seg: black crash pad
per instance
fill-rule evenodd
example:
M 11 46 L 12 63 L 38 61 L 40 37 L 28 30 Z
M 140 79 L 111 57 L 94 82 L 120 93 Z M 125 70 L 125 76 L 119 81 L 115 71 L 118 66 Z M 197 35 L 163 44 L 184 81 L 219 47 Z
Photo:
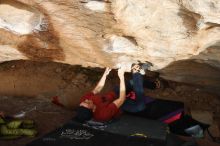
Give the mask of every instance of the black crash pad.
M 121 118 L 113 122 L 106 124 L 102 130 L 89 127 L 81 124 L 74 121 L 71 121 L 61 127 L 42 137 L 28 144 L 27 146 L 91 146 L 148 146 L 164 146 L 166 138 L 167 130 L 167 125 L 158 121 L 137 117 L 129 115 L 123 115 Z
M 104 130 L 109 132 L 123 135 L 128 136 L 137 135 L 141 135 L 145 136 L 149 138 L 163 140 L 165 141 L 166 139 L 168 128 L 167 124 L 161 122 L 156 120 L 152 120 L 135 116 L 128 115 L 124 115 L 119 119 L 107 125 L 107 126 Z
M 87 127 L 81 125 L 74 122 L 69 122 L 60 128 L 26 145 L 27 146 L 163 146 L 165 145 L 164 141 L 156 140 L 152 139 L 144 138 L 129 136 L 122 135 L 94 129 Z

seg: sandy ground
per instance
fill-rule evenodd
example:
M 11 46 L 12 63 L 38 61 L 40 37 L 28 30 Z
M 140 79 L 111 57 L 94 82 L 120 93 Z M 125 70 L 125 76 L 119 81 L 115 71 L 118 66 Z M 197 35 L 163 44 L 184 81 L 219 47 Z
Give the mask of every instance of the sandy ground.
M 37 123 L 38 136 L 34 138 L 24 138 L 8 141 L 0 141 L 0 146 L 22 146 L 58 127 L 71 119 L 74 115 L 74 108 L 78 105 L 79 99 L 84 93 L 90 91 L 95 86 L 102 74 L 103 69 L 93 68 L 83 68 L 79 66 L 72 66 L 64 64 L 42 62 L 44 63 L 25 61 L 14 61 L 1 64 L 0 67 L 0 76 L 1 80 L 0 85 L 0 110 L 5 112 L 6 114 L 11 115 L 18 113 L 21 111 L 28 111 L 36 107 L 36 109 L 27 113 L 25 118 L 32 119 Z M 198 111 L 211 113 L 211 119 L 214 126 L 212 130 L 215 135 L 219 137 L 220 101 L 219 96 L 205 91 L 201 87 L 169 81 L 161 79 L 162 83 L 162 87 L 160 89 L 152 90 L 146 89 L 145 92 L 147 96 L 184 102 L 186 107 L 185 111 L 189 114 L 194 111 Z M 112 71 L 107 80 L 107 83 L 105 87 L 104 92 L 112 89 L 113 85 L 118 83 L 117 71 Z M 66 105 L 65 109 L 51 103 L 51 97 L 58 95 L 62 103 Z M 209 138 L 199 140 L 200 145 L 217 145 L 210 142 Z M 154 80 L 157 74 L 153 73 L 149 73 L 144 77 Z M 126 78 L 130 78 L 130 74 L 126 74 Z

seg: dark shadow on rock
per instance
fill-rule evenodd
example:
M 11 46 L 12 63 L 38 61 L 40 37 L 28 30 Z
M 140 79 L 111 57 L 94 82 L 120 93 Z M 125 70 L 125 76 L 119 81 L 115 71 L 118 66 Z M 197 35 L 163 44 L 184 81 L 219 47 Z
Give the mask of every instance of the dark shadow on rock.
M 65 55 L 62 48 L 60 47 L 59 40 L 59 36 L 57 32 L 54 29 L 51 23 L 50 22 L 50 18 L 45 14 L 47 14 L 46 10 L 44 10 L 41 8 L 32 8 L 32 7 L 22 3 L 11 0 L 2 0 L 0 4 L 5 4 L 10 5 L 18 9 L 21 9 L 29 11 L 35 13 L 41 13 L 45 15 L 45 21 L 48 22 L 48 30 L 46 31 L 35 32 L 29 35 L 17 36 L 17 40 L 21 40 L 20 42 L 16 44 L 18 48 L 18 50 L 22 53 L 28 58 L 32 60 L 49 61 L 57 60 L 60 61 L 64 61 L 65 59 Z
M 195 34 L 196 34 L 197 30 L 197 23 L 201 17 L 202 16 L 198 14 L 190 11 L 183 7 L 181 9 L 180 7 L 178 14 L 180 17 L 181 19 L 182 17 L 183 24 L 187 30 L 187 37 L 189 37 Z
M 188 83 L 193 85 L 197 85 L 210 92 L 220 95 L 220 73 L 220 69 L 214 67 L 204 63 L 199 63 L 195 61 L 197 60 L 186 60 L 184 61 L 178 61 L 173 63 L 159 71 L 160 72 L 160 76 L 166 79 L 175 81 L 179 82 Z

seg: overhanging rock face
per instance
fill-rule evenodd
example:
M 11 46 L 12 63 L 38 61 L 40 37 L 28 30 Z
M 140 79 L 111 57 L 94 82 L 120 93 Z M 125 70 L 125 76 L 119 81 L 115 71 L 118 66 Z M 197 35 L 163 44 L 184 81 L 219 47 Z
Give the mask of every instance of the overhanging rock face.
M 116 68 L 122 64 L 128 68 L 131 63 L 138 60 L 151 62 L 155 65 L 150 69 L 160 71 L 164 77 L 178 81 L 184 81 L 191 77 L 187 82 L 199 84 L 203 84 L 199 78 L 205 78 L 197 75 L 196 81 L 194 77 L 201 68 L 200 64 L 211 65 L 218 74 L 220 63 L 220 2 L 217 0 L 204 0 L 200 1 L 192 0 L 111 0 L 50 0 L 46 1 L 40 0 L 0 0 L 0 61 L 2 62 L 11 60 L 26 59 L 44 61 L 53 61 L 71 64 L 80 64 L 84 66 L 103 67 L 108 66 Z M 219 84 L 220 80 L 218 76 L 210 78 L 206 75 L 207 80 L 215 80 L 215 84 Z M 184 62 L 185 59 L 187 62 L 178 64 L 178 68 L 183 68 L 176 70 L 176 65 L 171 65 L 179 61 Z M 193 68 L 192 77 L 188 75 L 188 68 Z M 197 61 L 199 65 L 188 63 L 189 60 Z M 181 71 L 181 77 L 178 77 L 178 71 Z

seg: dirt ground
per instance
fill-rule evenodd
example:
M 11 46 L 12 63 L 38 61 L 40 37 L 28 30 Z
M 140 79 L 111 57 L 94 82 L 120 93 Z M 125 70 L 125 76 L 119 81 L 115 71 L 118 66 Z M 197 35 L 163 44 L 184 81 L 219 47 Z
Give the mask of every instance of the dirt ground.
M 65 64 L 46 62 L 16 61 L 12 61 L 0 64 L 0 110 L 9 115 L 13 115 L 22 111 L 29 111 L 24 118 L 32 119 L 36 122 L 38 133 L 37 137 L 31 138 L 24 137 L 16 140 L 0 141 L 0 146 L 23 146 L 31 141 L 44 135 L 54 129 L 60 126 L 74 117 L 74 109 L 77 105 L 81 96 L 86 92 L 90 91 L 96 84 L 101 76 L 104 70 L 97 68 L 84 68 L 80 66 L 73 66 Z M 200 87 L 187 84 L 169 81 L 159 78 L 162 84 L 161 88 L 154 90 L 146 89 L 145 94 L 152 97 L 185 102 L 185 110 L 188 115 L 195 111 L 204 113 L 208 113 L 208 117 L 203 117 L 204 120 L 210 119 L 214 127 L 211 131 L 214 135 L 219 136 L 220 118 L 220 100 L 219 96 L 205 91 Z M 103 92 L 107 91 L 113 88 L 113 85 L 118 83 L 117 71 L 112 71 L 108 78 Z M 58 96 L 62 102 L 66 107 L 61 107 L 51 103 L 51 98 L 54 96 Z M 218 145 L 211 142 L 209 137 L 199 140 L 200 145 Z M 154 80 L 159 74 L 150 72 L 144 77 Z M 130 74 L 126 73 L 126 78 L 130 78 Z

